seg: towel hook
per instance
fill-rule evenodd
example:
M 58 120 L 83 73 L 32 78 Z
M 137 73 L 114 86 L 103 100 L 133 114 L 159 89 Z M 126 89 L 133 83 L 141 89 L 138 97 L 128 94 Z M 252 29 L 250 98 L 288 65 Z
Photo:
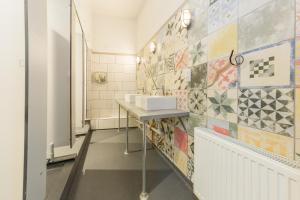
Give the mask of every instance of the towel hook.
M 243 64 L 244 60 L 244 57 L 240 54 L 239 54 L 234 57 L 235 63 L 231 60 L 233 60 L 234 52 L 234 50 L 232 50 L 231 53 L 229 60 L 232 65 L 237 66 L 241 66 L 239 65 Z

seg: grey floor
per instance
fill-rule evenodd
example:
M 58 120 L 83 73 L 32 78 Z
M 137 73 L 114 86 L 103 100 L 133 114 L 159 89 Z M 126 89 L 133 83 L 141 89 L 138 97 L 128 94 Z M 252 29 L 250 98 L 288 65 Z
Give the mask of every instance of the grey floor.
M 68 162 L 59 163 L 48 166 L 47 173 L 47 182 L 46 191 L 47 197 L 46 195 L 46 200 L 59 200 L 64 188 L 66 183 L 69 176 L 74 163 L 74 161 L 66 161 Z
M 130 154 L 126 156 L 123 154 L 125 146 L 125 135 L 123 130 L 120 134 L 115 130 L 94 131 L 87 154 L 81 176 L 75 187 L 72 191 L 70 199 L 75 200 L 94 200 L 98 199 L 105 200 L 138 200 L 141 189 L 141 162 L 142 158 L 141 145 L 142 138 L 138 129 L 130 129 L 130 143 L 129 148 Z M 170 168 L 154 149 L 148 144 L 147 159 L 147 190 L 150 194 L 150 200 L 190 200 L 194 199 L 192 193 L 181 180 Z

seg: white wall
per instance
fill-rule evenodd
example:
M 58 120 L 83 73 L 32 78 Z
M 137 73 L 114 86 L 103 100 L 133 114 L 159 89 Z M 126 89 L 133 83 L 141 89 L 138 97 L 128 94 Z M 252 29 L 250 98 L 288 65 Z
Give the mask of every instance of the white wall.
M 31 200 L 39 199 L 44 199 L 46 194 L 46 152 L 47 130 L 47 0 L 28 0 L 28 76 L 28 134 L 27 157 L 27 182 L 26 199 Z
M 23 187 L 24 146 L 24 125 L 25 95 L 25 59 L 24 14 L 24 0 L 11 0 L 7 1 L 0 1 L 0 14 L 1 34 L 0 41 L 1 45 L 0 50 L 0 91 L 1 95 L 0 102 L 0 124 L 1 128 L 0 132 L 1 136 L 0 155 L 0 199 L 9 199 L 18 200 L 22 199 Z
M 138 51 L 146 45 L 146 44 L 152 37 L 165 23 L 174 13 L 186 0 L 146 0 L 146 1 L 141 11 L 138 16 L 137 21 L 137 51 Z
M 64 146 L 69 145 L 70 133 L 70 0 L 53 0 L 47 1 L 48 19 L 48 86 L 47 119 L 47 144 L 54 143 L 55 147 Z
M 136 20 L 132 19 L 125 19 L 121 18 L 104 16 L 95 14 L 94 16 L 93 27 L 93 50 L 97 52 L 121 53 L 136 54 Z

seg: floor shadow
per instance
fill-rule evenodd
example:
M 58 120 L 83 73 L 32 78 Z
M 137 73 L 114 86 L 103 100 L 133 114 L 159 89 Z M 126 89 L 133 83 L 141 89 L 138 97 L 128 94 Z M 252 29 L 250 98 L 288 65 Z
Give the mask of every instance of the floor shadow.
M 92 200 L 96 199 L 111 200 L 131 200 L 138 199 L 142 189 L 142 174 L 141 170 L 86 170 L 84 175 L 82 176 L 79 184 L 74 195 L 71 199 L 77 200 L 82 199 L 87 199 Z M 161 183 L 165 178 L 169 176 L 172 172 L 171 170 L 147 170 L 147 192 L 151 193 L 151 191 Z

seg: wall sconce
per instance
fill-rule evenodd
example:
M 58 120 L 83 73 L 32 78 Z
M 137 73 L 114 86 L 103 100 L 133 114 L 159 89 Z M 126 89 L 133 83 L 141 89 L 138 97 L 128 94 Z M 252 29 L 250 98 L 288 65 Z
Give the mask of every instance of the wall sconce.
M 141 62 L 141 57 L 137 56 L 136 59 L 136 63 L 139 65 Z
M 154 54 L 156 50 L 156 44 L 153 42 L 151 42 L 149 46 L 150 52 Z
M 182 11 L 181 16 L 181 21 L 182 27 L 187 28 L 191 23 L 192 15 L 190 11 L 191 10 L 186 9 Z

